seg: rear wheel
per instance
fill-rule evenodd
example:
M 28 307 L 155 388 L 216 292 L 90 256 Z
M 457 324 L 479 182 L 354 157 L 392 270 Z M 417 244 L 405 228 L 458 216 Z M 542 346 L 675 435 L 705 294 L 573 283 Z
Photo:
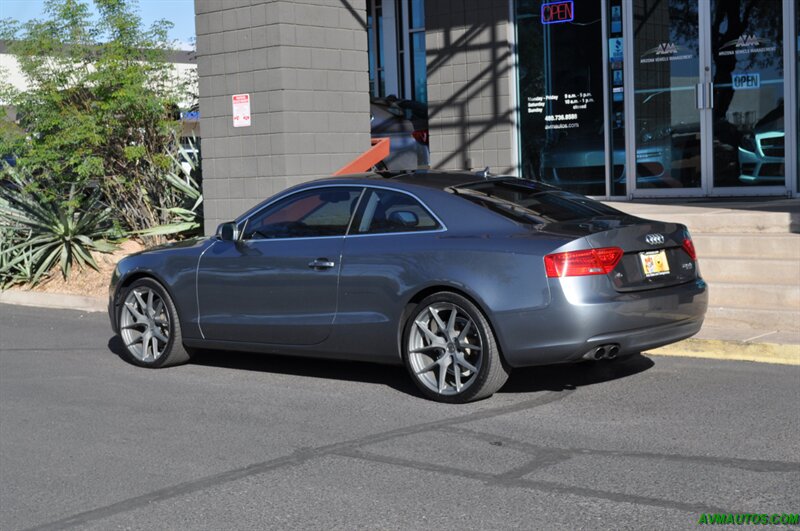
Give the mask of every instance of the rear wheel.
M 174 303 L 168 293 L 156 280 L 144 278 L 135 281 L 126 289 L 122 296 L 122 302 L 118 315 L 118 330 L 125 347 L 124 354 L 127 360 L 139 366 L 155 368 L 164 367 L 185 363 L 190 360 L 190 353 L 183 347 L 180 325 Z
M 455 293 L 441 292 L 425 298 L 412 313 L 405 327 L 403 349 L 404 362 L 416 385 L 426 397 L 442 402 L 463 403 L 489 397 L 507 381 L 509 373 L 502 360 L 492 329 L 482 312 L 469 300 Z

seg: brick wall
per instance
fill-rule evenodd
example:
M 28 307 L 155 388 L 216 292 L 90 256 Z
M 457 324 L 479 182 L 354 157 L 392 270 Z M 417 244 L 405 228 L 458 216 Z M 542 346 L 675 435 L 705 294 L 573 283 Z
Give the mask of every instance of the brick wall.
M 432 168 L 455 169 L 482 169 L 488 165 L 493 173 L 515 173 L 513 154 L 516 147 L 513 141 L 513 118 L 516 111 L 509 95 L 511 83 L 515 81 L 512 74 L 512 53 L 508 40 L 509 22 L 509 0 L 427 0 L 426 5 L 426 37 L 431 163 Z
M 218 223 L 231 219 L 259 201 L 289 186 L 318 177 L 329 175 L 370 147 L 368 67 L 365 2 L 361 0 L 195 0 L 197 47 L 202 143 L 203 182 L 206 234 L 212 234 Z M 252 126 L 237 128 L 232 127 L 232 94 L 250 93 Z

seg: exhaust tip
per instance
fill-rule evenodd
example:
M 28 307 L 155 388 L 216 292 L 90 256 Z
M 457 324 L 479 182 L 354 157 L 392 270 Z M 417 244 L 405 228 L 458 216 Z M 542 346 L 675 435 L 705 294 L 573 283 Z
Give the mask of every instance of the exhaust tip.
M 602 345 L 591 349 L 583 355 L 583 359 L 588 360 L 593 360 L 595 361 L 603 359 L 613 359 L 619 354 L 619 346 L 615 344 L 608 344 L 606 345 Z

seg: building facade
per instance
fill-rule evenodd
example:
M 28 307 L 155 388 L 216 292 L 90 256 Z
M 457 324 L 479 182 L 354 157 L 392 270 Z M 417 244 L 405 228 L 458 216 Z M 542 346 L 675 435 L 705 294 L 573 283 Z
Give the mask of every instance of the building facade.
M 431 168 L 483 170 L 540 180 L 595 197 L 619 199 L 798 196 L 798 63 L 800 0 L 601 0 L 595 1 L 483 0 L 195 0 L 207 232 L 264 198 L 295 183 L 331 174 L 370 146 L 370 97 L 410 99 L 427 107 Z

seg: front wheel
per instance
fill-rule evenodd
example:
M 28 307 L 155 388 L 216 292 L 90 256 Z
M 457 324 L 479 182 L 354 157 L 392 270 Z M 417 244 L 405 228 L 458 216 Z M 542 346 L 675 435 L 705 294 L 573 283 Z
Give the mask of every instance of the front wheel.
M 455 293 L 441 292 L 425 298 L 412 313 L 405 326 L 403 349 L 404 362 L 415 383 L 425 396 L 437 401 L 452 403 L 464 403 L 488 397 L 495 393 L 507 380 L 509 373 L 502 360 L 492 329 L 482 312 L 469 300 Z
M 158 282 L 149 278 L 143 278 L 133 282 L 122 294 L 122 302 L 118 314 L 118 330 L 124 345 L 124 356 L 130 362 L 143 367 L 157 368 L 186 363 L 191 356 L 182 343 L 181 330 L 176 308 L 170 296 Z

